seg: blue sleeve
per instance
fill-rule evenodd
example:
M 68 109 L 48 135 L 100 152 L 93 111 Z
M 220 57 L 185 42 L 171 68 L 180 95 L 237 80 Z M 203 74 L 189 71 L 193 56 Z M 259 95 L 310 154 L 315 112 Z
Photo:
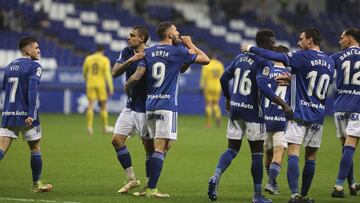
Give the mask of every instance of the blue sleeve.
M 298 51 L 289 52 L 283 55 L 286 57 L 287 61 L 285 64 L 290 66 L 295 69 L 299 67 L 302 67 L 303 61 L 305 60 L 304 53 L 306 53 L 302 50 L 298 50 Z
M 29 108 L 28 117 L 30 117 L 34 119 L 35 121 L 36 103 L 38 89 L 39 81 L 34 78 L 30 78 L 29 83 L 29 90 L 28 94 L 29 102 Z
M 186 48 L 182 46 L 180 48 L 181 56 L 182 56 L 180 60 L 184 62 L 184 64 L 190 64 L 194 62 L 197 56 L 197 54 L 190 54 Z
M 269 50 L 257 47 L 251 47 L 249 51 L 256 54 L 257 55 L 274 61 L 283 62 L 284 64 L 288 64 L 288 60 L 285 54 L 277 52 L 276 52 Z
M 5 87 L 7 78 L 6 75 L 6 71 L 4 74 L 3 81 L 2 88 L 5 92 Z
M 36 119 L 35 117 L 36 107 L 36 103 L 38 88 L 39 83 L 41 78 L 42 72 L 42 68 L 39 63 L 34 63 L 32 66 L 32 67 L 29 79 L 29 89 L 28 93 L 29 103 L 29 109 L 28 116 L 34 119 Z
M 272 68 L 272 63 L 269 61 L 263 61 L 263 62 L 259 64 L 259 67 L 256 74 L 256 80 L 258 88 L 262 94 L 263 94 L 272 101 L 276 95 L 275 92 L 267 85 L 271 83 L 271 79 L 269 78 L 270 70 L 271 66 Z
M 127 60 L 128 54 L 128 49 L 127 47 L 121 51 L 119 56 L 117 60 L 116 59 L 116 63 L 123 63 Z
M 220 79 L 220 80 L 222 91 L 226 99 L 230 100 L 231 98 L 231 96 L 229 90 L 229 82 L 234 76 L 234 65 L 236 60 L 234 60 L 226 69 L 223 73 Z
M 143 58 L 139 61 L 138 66 L 139 68 L 139 66 L 146 67 L 145 58 L 146 57 Z

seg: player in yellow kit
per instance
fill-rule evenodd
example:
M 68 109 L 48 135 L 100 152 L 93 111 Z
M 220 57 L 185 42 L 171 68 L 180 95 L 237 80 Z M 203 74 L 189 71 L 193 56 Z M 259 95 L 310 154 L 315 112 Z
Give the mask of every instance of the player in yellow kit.
M 206 114 L 206 126 L 207 128 L 211 127 L 211 119 L 214 112 L 217 125 L 219 126 L 221 122 L 221 110 L 219 104 L 219 100 L 221 95 L 221 91 L 220 78 L 224 71 L 224 67 L 222 63 L 218 60 L 211 54 L 211 59 L 209 64 L 202 67 L 202 70 L 200 82 L 200 87 L 204 95 L 205 100 L 206 104 L 205 110 Z
M 104 46 L 99 45 L 95 53 L 90 55 L 86 57 L 83 66 L 83 73 L 86 83 L 86 92 L 89 103 L 88 108 L 86 113 L 87 117 L 87 129 L 89 134 L 93 134 L 93 129 L 94 107 L 95 101 L 98 100 L 100 107 L 100 116 L 103 122 L 103 131 L 106 133 L 112 133 L 114 127 L 108 126 L 108 114 L 106 106 L 107 100 L 107 86 L 110 96 L 113 94 L 114 90 L 113 83 L 110 71 L 110 62 L 108 58 L 104 54 Z

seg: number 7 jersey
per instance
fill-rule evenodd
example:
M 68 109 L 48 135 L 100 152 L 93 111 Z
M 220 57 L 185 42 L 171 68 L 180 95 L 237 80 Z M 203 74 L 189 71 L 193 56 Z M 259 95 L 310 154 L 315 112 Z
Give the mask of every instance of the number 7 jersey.
M 183 64 L 188 64 L 192 63 L 195 59 L 197 55 L 190 54 L 186 48 L 181 45 L 177 46 L 167 45 L 156 45 L 149 48 L 145 49 L 145 57 L 139 62 L 138 66 L 145 67 L 146 69 L 147 92 L 146 109 L 147 111 L 162 110 L 177 111 L 178 101 L 177 103 L 178 87 L 178 79 L 181 68 Z
M 33 115 L 34 120 L 32 126 L 36 126 L 40 124 L 38 117 L 37 109 L 35 105 L 34 112 L 30 112 L 29 89 L 29 84 L 30 80 L 34 80 L 38 83 L 41 77 L 42 71 L 41 65 L 28 58 L 19 58 L 10 63 L 6 68 L 3 80 L 3 89 L 5 92 L 5 97 L 4 106 L 2 114 L 2 122 L 1 127 L 5 128 L 8 127 L 21 127 L 25 126 L 25 120 L 28 116 Z

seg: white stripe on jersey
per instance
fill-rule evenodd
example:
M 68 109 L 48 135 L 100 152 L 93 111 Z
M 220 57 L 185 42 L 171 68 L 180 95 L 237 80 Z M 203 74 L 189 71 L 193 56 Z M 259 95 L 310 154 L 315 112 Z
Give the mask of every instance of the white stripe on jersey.
M 291 77 L 291 100 L 290 104 L 293 111 L 295 111 L 296 105 L 296 74 L 292 74 Z
M 178 91 L 179 83 L 180 73 L 177 78 L 176 86 L 175 95 L 175 106 L 178 106 Z

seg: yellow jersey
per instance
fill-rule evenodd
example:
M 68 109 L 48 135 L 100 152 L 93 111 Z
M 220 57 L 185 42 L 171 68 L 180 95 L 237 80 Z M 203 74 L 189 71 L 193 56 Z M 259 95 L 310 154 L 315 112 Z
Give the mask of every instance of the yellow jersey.
M 97 52 L 93 54 L 86 57 L 83 66 L 83 73 L 86 83 L 87 88 L 92 87 L 101 88 L 105 88 L 107 83 L 110 92 L 114 92 L 112 91 L 114 90 L 112 78 L 110 71 L 110 60 L 105 56 L 101 53 Z
M 205 92 L 212 91 L 220 92 L 221 90 L 220 78 L 222 74 L 224 71 L 224 67 L 222 63 L 219 60 L 215 59 L 211 59 L 209 64 L 202 67 L 202 70 L 200 82 L 200 86 Z

